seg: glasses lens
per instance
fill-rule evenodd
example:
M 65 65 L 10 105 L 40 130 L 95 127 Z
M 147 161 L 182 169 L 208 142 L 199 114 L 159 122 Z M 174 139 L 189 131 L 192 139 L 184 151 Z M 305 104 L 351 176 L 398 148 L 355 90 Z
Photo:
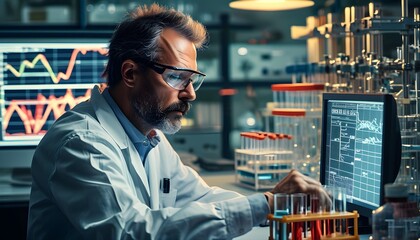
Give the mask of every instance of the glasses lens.
M 190 77 L 192 73 L 184 71 L 180 71 L 168 69 L 167 68 L 163 74 L 162 73 L 163 78 L 170 86 L 174 88 L 174 89 L 181 90 L 185 89 L 186 82 L 189 81 Z
M 188 71 L 178 70 L 166 69 L 164 73 L 162 74 L 163 78 L 168 84 L 169 85 L 175 89 L 180 90 L 184 90 L 188 85 L 191 81 L 195 91 L 198 90 L 202 83 L 204 79 L 204 76 L 199 74 L 193 73 Z
M 200 87 L 202 84 L 204 80 L 205 76 L 200 74 L 193 74 L 190 79 L 191 79 L 194 90 L 197 91 Z

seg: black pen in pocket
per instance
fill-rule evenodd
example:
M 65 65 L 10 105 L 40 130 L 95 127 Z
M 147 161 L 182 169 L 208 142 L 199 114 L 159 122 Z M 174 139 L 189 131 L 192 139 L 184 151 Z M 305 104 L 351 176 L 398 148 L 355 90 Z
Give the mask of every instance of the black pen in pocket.
M 163 193 L 169 193 L 170 191 L 170 179 L 168 178 L 163 178 L 162 189 Z

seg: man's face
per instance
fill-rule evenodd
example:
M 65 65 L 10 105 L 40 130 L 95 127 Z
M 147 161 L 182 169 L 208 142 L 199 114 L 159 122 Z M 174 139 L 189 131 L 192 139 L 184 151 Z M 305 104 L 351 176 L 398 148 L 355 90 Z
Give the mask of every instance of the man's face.
M 147 123 L 150 127 L 159 129 L 168 134 L 173 134 L 180 130 L 181 126 L 181 120 L 190 108 L 190 101 L 194 101 L 196 96 L 194 90 L 190 83 L 184 90 L 177 90 L 168 85 L 164 80 L 162 76 L 150 69 L 145 68 L 146 70 L 139 74 L 143 76 L 135 88 L 135 93 L 131 97 L 131 104 L 135 115 L 143 122 Z M 165 29 L 162 33 L 159 43 L 159 55 L 162 56 L 157 62 L 163 64 L 182 68 L 197 69 L 196 58 L 196 50 L 193 43 L 183 37 L 173 30 L 169 29 Z
M 181 129 L 181 120 L 182 116 L 186 114 L 190 107 L 190 103 L 182 100 L 172 103 L 168 106 L 164 106 L 159 100 L 157 96 L 153 96 L 148 94 L 144 94 L 137 97 L 133 97 L 132 102 L 132 106 L 136 115 L 154 128 L 159 129 L 165 133 L 169 134 L 173 134 Z

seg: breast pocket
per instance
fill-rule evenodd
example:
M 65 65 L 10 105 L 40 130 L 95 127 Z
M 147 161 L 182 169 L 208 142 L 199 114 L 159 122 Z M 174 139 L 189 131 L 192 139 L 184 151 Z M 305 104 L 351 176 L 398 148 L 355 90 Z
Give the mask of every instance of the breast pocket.
M 161 190 L 159 193 L 160 200 L 159 205 L 160 208 L 173 207 L 175 206 L 177 191 L 177 189 L 174 189 L 172 187 L 169 193 L 163 193 Z

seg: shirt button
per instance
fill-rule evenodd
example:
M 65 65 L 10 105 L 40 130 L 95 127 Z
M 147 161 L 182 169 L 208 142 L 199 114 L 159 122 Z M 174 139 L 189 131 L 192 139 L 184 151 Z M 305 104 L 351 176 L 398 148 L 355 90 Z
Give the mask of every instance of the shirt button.
M 149 144 L 150 143 L 146 140 L 145 140 L 142 142 L 143 146 L 148 146 Z

